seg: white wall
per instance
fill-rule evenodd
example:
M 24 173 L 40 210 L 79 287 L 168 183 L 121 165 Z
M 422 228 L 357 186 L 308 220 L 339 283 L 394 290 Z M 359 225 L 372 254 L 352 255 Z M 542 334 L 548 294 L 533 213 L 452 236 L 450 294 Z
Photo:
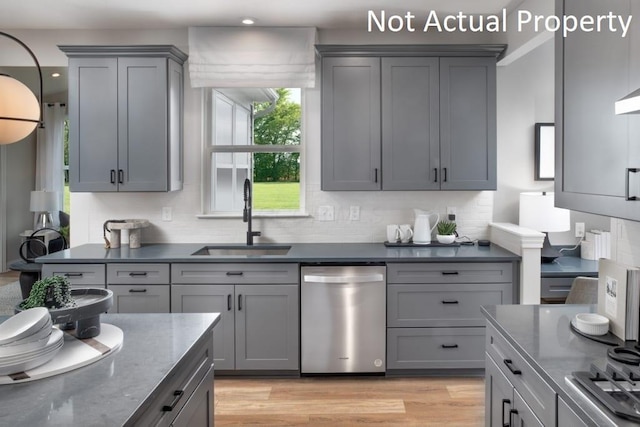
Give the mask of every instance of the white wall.
M 498 190 L 495 195 L 494 212 L 494 221 L 518 223 L 519 209 L 519 193 L 526 191 L 553 191 L 553 181 L 534 181 L 534 127 L 537 122 L 554 122 L 554 51 L 553 40 L 549 40 L 507 66 L 498 66 L 497 71 L 498 90 L 497 94 L 498 114 Z M 577 240 L 574 235 L 575 222 L 585 222 L 587 229 L 602 229 L 609 230 L 609 218 L 576 212 L 571 212 L 571 231 L 564 233 L 550 233 L 551 244 L 574 244 Z
M 384 240 L 386 223 L 413 223 L 413 208 L 432 209 L 444 214 L 447 206 L 457 207 L 460 233 L 475 238 L 486 238 L 488 234 L 487 224 L 492 221 L 517 222 L 517 195 L 520 191 L 552 186 L 533 182 L 533 126 L 536 121 L 553 121 L 552 49 L 546 48 L 498 70 L 498 192 L 320 192 L 320 96 L 318 87 L 305 92 L 304 142 L 306 205 L 309 216 L 302 218 L 260 218 L 255 220 L 255 229 L 263 231 L 262 241 L 271 240 L 280 242 L 339 241 L 371 242 Z M 200 91 L 189 88 L 188 73 L 185 83 L 185 185 L 182 191 L 170 193 L 74 193 L 71 198 L 72 244 L 77 245 L 88 242 L 102 243 L 102 224 L 106 219 L 127 218 L 148 218 L 153 225 L 143 231 L 143 242 L 243 242 L 246 228 L 239 218 L 225 219 L 199 219 L 201 166 L 200 146 L 201 112 Z M 59 44 L 173 44 L 188 52 L 186 29 L 155 31 L 25 31 L 14 33 L 31 46 L 44 65 L 66 65 L 66 56 L 55 47 Z M 369 34 L 364 31 L 320 31 L 320 44 L 444 43 L 492 43 L 488 37 L 480 38 L 477 34 L 448 37 L 411 34 Z M 333 205 L 336 211 L 336 220 L 332 222 L 318 222 L 314 217 L 320 205 Z M 361 206 L 361 221 L 348 221 L 348 212 L 351 205 Z M 162 206 L 173 206 L 173 222 L 161 222 Z M 11 65 L 24 65 L 22 59 L 16 59 Z

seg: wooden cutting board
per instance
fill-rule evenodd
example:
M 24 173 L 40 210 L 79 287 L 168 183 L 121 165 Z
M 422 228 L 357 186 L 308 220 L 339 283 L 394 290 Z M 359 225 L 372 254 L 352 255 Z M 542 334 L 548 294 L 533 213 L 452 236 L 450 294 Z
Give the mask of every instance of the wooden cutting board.
M 64 338 L 64 344 L 60 350 L 52 360 L 38 367 L 24 372 L 8 375 L 0 376 L 0 384 L 13 384 L 32 381 L 58 375 L 93 363 L 115 352 L 122 346 L 123 340 L 123 331 L 114 325 L 101 323 L 100 335 L 93 338 L 83 339 L 78 339 L 71 333 L 65 331 Z

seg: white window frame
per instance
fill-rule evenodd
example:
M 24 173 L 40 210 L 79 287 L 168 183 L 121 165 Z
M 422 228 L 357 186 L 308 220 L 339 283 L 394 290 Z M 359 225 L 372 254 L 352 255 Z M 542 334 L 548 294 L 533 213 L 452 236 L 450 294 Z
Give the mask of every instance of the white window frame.
M 215 115 L 213 100 L 213 93 L 216 89 L 202 88 L 203 129 L 202 136 L 202 182 L 201 213 L 198 218 L 215 218 L 242 217 L 242 211 L 215 211 L 211 209 L 212 204 L 213 190 L 212 186 L 214 169 L 212 158 L 212 153 L 246 153 L 250 154 L 259 153 L 295 152 L 300 153 L 300 181 L 299 208 L 295 210 L 273 210 L 267 211 L 253 210 L 253 217 L 304 217 L 308 216 L 305 210 L 305 172 L 304 141 L 305 137 L 304 120 L 304 106 L 305 90 L 301 89 L 301 104 L 302 108 L 300 145 L 253 145 L 253 115 L 250 111 L 249 130 L 249 137 L 250 143 L 246 145 L 235 145 L 235 128 L 233 128 L 233 145 L 216 145 L 212 143 L 214 135 L 213 123 L 212 119 Z M 223 94 L 218 94 L 235 105 L 239 105 L 233 100 Z M 236 111 L 234 106 L 233 117 Z M 252 164 L 249 170 L 253 170 Z

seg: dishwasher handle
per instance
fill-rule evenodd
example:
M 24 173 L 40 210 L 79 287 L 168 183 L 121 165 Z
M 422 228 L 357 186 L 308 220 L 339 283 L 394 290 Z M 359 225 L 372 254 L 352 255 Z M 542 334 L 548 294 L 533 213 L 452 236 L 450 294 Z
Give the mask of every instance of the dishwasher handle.
M 359 283 L 382 282 L 384 281 L 384 275 L 379 273 L 377 274 L 360 275 L 350 276 L 340 276 L 318 275 L 304 275 L 303 280 L 308 283 Z

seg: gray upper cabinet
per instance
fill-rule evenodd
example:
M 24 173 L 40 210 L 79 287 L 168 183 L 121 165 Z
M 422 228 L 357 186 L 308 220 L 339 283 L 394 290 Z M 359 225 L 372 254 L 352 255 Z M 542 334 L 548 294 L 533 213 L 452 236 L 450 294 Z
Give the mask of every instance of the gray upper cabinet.
M 496 58 L 471 57 L 473 58 L 440 58 L 440 154 L 441 190 L 495 190 L 497 185 L 496 174 Z
M 322 64 L 322 190 L 377 190 L 381 189 L 380 164 L 381 160 L 380 147 L 380 58 L 325 58 Z
M 556 159 L 555 188 L 556 206 L 608 216 L 640 220 L 640 200 L 627 200 L 627 196 L 640 198 L 640 174 L 631 172 L 627 168 L 640 168 L 640 146 L 636 143 L 640 137 L 640 118 L 636 115 L 615 115 L 615 102 L 640 86 L 640 54 L 636 47 L 640 41 L 640 32 L 631 29 L 626 37 L 621 37 L 620 32 L 592 32 L 576 31 L 565 36 L 556 35 Z M 612 0 L 605 3 L 597 0 L 565 0 L 556 2 L 558 14 L 581 16 L 612 13 L 624 16 L 640 13 L 640 6 L 629 0 Z
M 322 190 L 496 190 L 496 57 L 505 49 L 503 45 L 457 46 L 428 45 L 412 46 L 321 46 L 316 47 L 322 56 Z
M 187 55 L 172 46 L 59 46 L 69 57 L 70 178 L 70 191 L 169 191 L 182 189 L 182 145 L 183 63 Z
M 431 57 L 419 58 L 382 58 L 382 130 L 383 190 L 439 190 L 438 174 L 440 149 L 439 136 L 439 59 Z

